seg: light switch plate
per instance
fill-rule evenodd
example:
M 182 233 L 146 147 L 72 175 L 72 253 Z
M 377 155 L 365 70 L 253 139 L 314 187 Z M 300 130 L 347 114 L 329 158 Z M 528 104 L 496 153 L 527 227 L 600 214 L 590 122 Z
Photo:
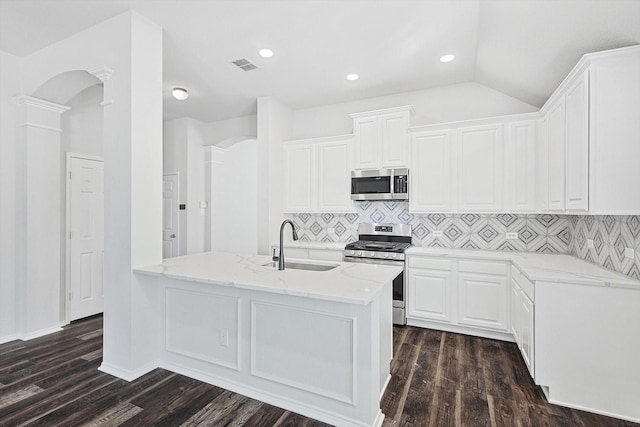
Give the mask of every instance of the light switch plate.
M 624 254 L 626 258 L 632 258 L 632 260 L 635 256 L 635 250 L 631 248 L 625 248 L 625 250 Z
M 593 239 L 588 239 L 586 240 L 587 244 L 587 247 L 591 249 L 595 248 L 594 247 L 594 243 Z
M 516 232 L 507 232 L 506 235 L 506 239 L 518 239 L 518 233 Z

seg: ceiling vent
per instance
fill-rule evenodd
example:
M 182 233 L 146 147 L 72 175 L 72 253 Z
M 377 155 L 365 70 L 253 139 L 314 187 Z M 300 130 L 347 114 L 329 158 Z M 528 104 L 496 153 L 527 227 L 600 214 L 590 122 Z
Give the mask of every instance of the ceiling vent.
M 244 58 L 243 58 L 233 61 L 232 62 L 232 63 L 241 69 L 245 71 L 249 71 L 257 69 L 258 67 L 253 64 L 248 60 Z

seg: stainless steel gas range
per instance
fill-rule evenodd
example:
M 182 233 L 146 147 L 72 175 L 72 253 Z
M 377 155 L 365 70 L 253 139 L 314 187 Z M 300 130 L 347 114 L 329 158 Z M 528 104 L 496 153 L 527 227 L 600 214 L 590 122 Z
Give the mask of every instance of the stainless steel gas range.
M 405 266 L 405 250 L 411 246 L 411 225 L 405 224 L 389 224 L 361 223 L 358 227 L 358 236 L 359 240 L 345 245 L 344 262 L 356 262 Z M 404 270 L 393 280 L 393 323 L 402 325 L 406 323 L 405 291 Z

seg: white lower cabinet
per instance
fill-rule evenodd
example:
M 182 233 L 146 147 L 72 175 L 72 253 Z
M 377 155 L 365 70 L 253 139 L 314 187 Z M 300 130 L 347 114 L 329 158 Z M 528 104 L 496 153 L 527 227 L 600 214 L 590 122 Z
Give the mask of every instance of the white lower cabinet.
M 534 351 L 534 304 L 533 300 L 534 294 L 534 286 L 517 268 L 511 267 L 511 327 L 512 333 L 532 378 L 535 378 Z
M 508 332 L 507 303 L 508 298 L 506 277 L 460 272 L 458 276 L 459 307 L 459 324 Z
M 451 323 L 453 319 L 453 289 L 455 284 L 453 278 L 453 273 L 448 269 L 414 268 L 408 269 L 408 281 L 407 316 L 413 317 Z M 410 264 L 426 265 L 435 264 L 434 267 L 450 267 L 451 263 L 446 261 L 442 262 L 438 260 L 434 261 L 417 258 L 411 258 Z
M 508 264 L 501 262 L 467 260 L 450 258 L 446 259 L 416 255 L 407 255 L 407 313 L 408 323 L 415 326 L 438 327 L 447 330 L 510 340 L 509 321 Z

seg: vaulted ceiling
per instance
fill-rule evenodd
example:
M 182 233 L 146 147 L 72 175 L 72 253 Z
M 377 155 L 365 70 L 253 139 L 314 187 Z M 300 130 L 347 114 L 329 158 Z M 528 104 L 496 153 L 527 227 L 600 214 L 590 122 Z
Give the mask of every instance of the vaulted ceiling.
M 207 122 L 255 114 L 257 97 L 273 95 L 294 109 L 311 107 L 471 81 L 475 81 L 537 107 L 541 106 L 584 53 L 640 44 L 640 0 L 222 0 L 0 0 L 0 49 L 16 56 L 24 56 L 132 8 L 164 28 L 165 118 L 192 117 Z M 169 94 L 173 86 L 188 87 L 191 97 L 185 102 L 174 101 Z M 245 57 L 259 68 L 244 72 L 231 63 Z M 275 50 L 275 56 L 269 59 L 258 56 L 258 50 L 265 47 Z M 438 58 L 448 52 L 457 57 L 452 63 L 441 63 Z M 359 81 L 346 81 L 347 73 L 359 73 Z

